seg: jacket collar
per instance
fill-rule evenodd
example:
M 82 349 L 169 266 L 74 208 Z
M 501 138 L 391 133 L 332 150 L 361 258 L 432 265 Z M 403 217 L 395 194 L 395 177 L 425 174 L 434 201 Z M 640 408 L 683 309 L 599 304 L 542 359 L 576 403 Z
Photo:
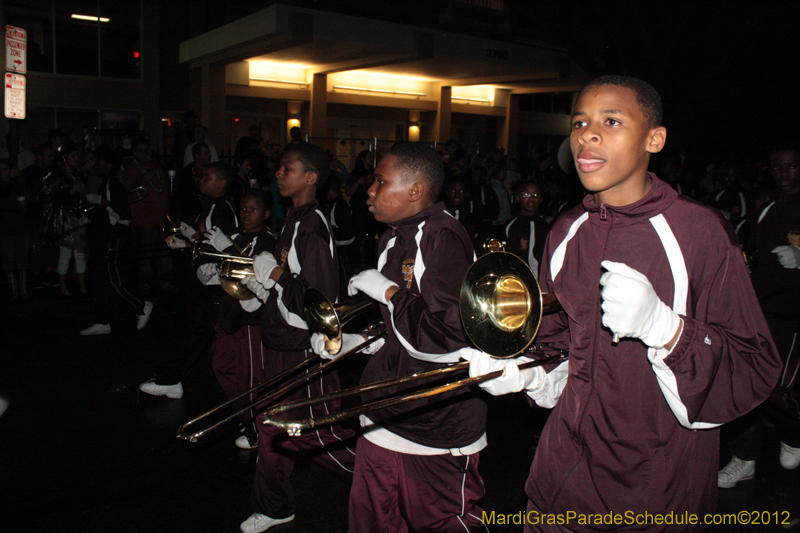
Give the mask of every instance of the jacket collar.
M 292 222 L 302 218 L 309 213 L 317 209 L 319 205 L 318 201 L 316 199 L 297 207 L 290 207 L 287 213 L 286 219 L 286 223 Z
M 593 193 L 588 195 L 583 200 L 584 209 L 590 213 L 590 219 L 598 223 L 604 223 L 609 217 L 613 217 L 614 226 L 634 224 L 652 217 L 662 212 L 678 198 L 679 194 L 666 183 L 658 178 L 655 174 L 648 172 L 647 177 L 652 183 L 650 189 L 643 198 L 634 203 L 623 206 L 612 207 L 605 204 L 596 204 Z
M 438 202 L 433 205 L 423 210 L 416 214 L 391 224 L 389 224 L 393 235 L 398 232 L 403 232 L 408 228 L 415 228 L 422 222 L 437 214 L 442 214 L 445 210 L 445 206 L 443 202 Z

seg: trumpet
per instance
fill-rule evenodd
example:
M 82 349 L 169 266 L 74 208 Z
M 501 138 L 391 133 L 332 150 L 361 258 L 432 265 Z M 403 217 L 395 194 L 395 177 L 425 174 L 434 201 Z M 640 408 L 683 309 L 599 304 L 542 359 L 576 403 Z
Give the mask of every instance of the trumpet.
M 200 241 L 192 243 L 192 268 L 197 269 L 201 264 L 212 263 L 219 263 L 219 272 L 220 284 L 227 294 L 239 300 L 250 300 L 256 296 L 242 282 L 247 275 L 252 275 L 254 258 L 243 255 L 236 255 L 219 252 L 211 246 Z M 244 254 L 245 250 L 240 250 L 240 254 Z
M 510 358 L 525 352 L 540 356 L 537 360 L 519 365 L 520 369 L 563 362 L 569 357 L 565 351 L 549 355 L 540 350 L 528 351 L 538 330 L 545 307 L 538 283 L 527 263 L 510 253 L 497 251 L 484 255 L 470 267 L 462 283 L 459 306 L 462 322 L 469 338 L 477 348 L 498 358 Z M 389 397 L 324 416 L 299 420 L 282 420 L 277 416 L 293 409 L 346 398 L 403 384 L 413 383 L 469 369 L 469 361 L 434 370 L 375 383 L 317 397 L 273 406 L 261 414 L 263 423 L 282 428 L 291 436 L 298 436 L 308 429 L 337 422 L 410 401 L 431 397 L 457 389 L 474 385 L 499 377 L 503 370 L 468 378 L 429 389 Z M 554 295 L 548 295 L 547 312 L 558 312 L 561 308 Z
M 320 356 L 315 354 L 278 374 L 258 384 L 250 389 L 189 421 L 179 428 L 178 437 L 189 442 L 196 442 L 205 435 L 252 410 L 257 409 L 314 378 L 330 369 L 334 363 L 338 363 L 384 337 L 385 333 L 380 333 L 334 359 L 259 397 L 240 409 L 201 429 L 194 428 L 224 409 L 253 394 L 279 384 L 290 377 L 320 361 Z M 304 315 L 310 331 L 329 335 L 341 343 L 341 334 L 345 328 L 359 327 L 363 321 L 373 319 L 378 308 L 377 301 L 372 306 L 365 302 L 333 304 L 318 290 L 309 287 L 304 296 Z

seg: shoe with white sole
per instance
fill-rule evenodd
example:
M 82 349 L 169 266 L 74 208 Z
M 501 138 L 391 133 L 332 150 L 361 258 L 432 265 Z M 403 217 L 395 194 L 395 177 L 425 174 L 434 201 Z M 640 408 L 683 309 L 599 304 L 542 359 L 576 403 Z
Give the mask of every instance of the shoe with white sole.
M 781 448 L 779 458 L 779 462 L 784 469 L 791 470 L 796 469 L 800 464 L 800 448 L 795 448 L 788 445 L 783 442 L 780 443 Z
M 166 385 L 160 385 L 156 383 L 154 379 L 143 383 L 138 388 L 143 392 L 156 396 L 166 396 L 172 399 L 180 399 L 183 395 L 182 383 L 180 382 L 176 384 Z
M 277 525 L 287 523 L 294 520 L 294 515 L 284 518 L 278 519 L 269 517 L 259 513 L 254 513 L 249 517 L 239 526 L 242 533 L 261 533 Z
M 85 336 L 102 335 L 111 334 L 111 328 L 110 323 L 106 324 L 94 324 L 80 331 L 80 335 Z
M 137 315 L 137 330 L 142 330 L 147 324 L 151 315 L 154 306 L 152 302 L 146 301 L 144 305 L 144 311 L 142 315 Z
M 743 460 L 733 455 L 731 460 L 718 474 L 718 488 L 732 488 L 736 486 L 738 482 L 753 479 L 755 474 L 755 460 L 749 461 Z

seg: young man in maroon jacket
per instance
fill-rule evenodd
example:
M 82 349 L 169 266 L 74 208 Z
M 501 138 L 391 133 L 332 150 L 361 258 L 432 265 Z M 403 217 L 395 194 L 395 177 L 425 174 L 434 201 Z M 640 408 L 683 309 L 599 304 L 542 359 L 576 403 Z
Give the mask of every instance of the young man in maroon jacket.
M 387 329 L 387 340 L 370 359 L 362 375 L 362 385 L 444 367 L 459 360 L 459 350 L 468 344 L 459 316 L 460 285 L 475 255 L 467 230 L 437 200 L 444 180 L 444 166 L 432 148 L 418 144 L 395 144 L 379 162 L 367 203 L 376 220 L 391 226 L 380 238 L 378 269 L 364 271 L 349 280 L 350 295 L 361 292 L 382 303 L 381 310 Z M 478 452 L 486 446 L 485 426 L 486 404 L 471 391 L 456 391 L 428 400 L 419 400 L 361 416 L 363 437 L 359 439 L 349 509 L 349 532 L 354 533 L 381 533 L 415 531 L 483 531 L 482 510 L 477 506 L 485 491 L 478 469 Z M 365 403 L 388 394 L 394 394 L 397 390 L 363 394 Z M 355 345 L 362 339 L 357 335 L 344 341 L 346 346 Z M 325 358 L 323 347 L 312 340 L 312 345 Z
M 661 125 L 661 102 L 657 92 L 647 83 L 628 77 L 606 76 L 589 83 L 580 94 L 572 116 L 571 146 L 581 183 L 590 192 L 581 205 L 559 217 L 549 235 L 539 277 L 542 290 L 555 293 L 565 310 L 544 318 L 537 340 L 569 351 L 569 361 L 547 370 L 538 368 L 519 371 L 516 360 L 495 360 L 476 350 L 465 350 L 472 376 L 503 368 L 506 374 L 481 386 L 494 395 L 525 390 L 534 403 L 553 409 L 539 441 L 525 490 L 529 498 L 526 531 L 662 530 L 672 527 L 686 532 L 703 528 L 703 515 L 716 510 L 719 426 L 753 409 L 768 396 L 777 379 L 781 363 L 755 296 L 733 229 L 716 212 L 686 199 L 646 169 L 651 155 L 663 149 L 667 132 Z M 651 518 L 672 515 L 671 527 Z M 687 516 L 694 514 L 700 518 L 695 526 Z
M 246 285 L 265 303 L 262 315 L 262 342 L 266 346 L 264 376 L 270 377 L 298 364 L 313 355 L 310 344 L 311 336 L 303 316 L 303 300 L 306 290 L 311 287 L 320 291 L 332 302 L 336 302 L 339 284 L 334 240 L 330 225 L 315 199 L 316 191 L 328 176 L 329 160 L 325 151 L 309 143 L 299 142 L 288 146 L 276 175 L 279 194 L 293 201 L 273 253 L 265 252 L 254 258 L 254 275 L 247 278 Z M 240 525 L 242 533 L 260 533 L 277 525 L 293 521 L 296 505 L 290 478 L 293 470 L 296 453 L 301 450 L 310 452 L 314 460 L 346 481 L 352 480 L 355 432 L 332 426 L 320 427 L 296 437 L 289 437 L 283 429 L 258 423 L 258 463 L 252 490 L 253 514 Z M 333 370 L 305 384 L 280 400 L 287 401 L 309 398 L 336 391 L 340 389 L 337 373 Z M 337 411 L 339 402 L 328 402 L 310 408 L 312 417 Z M 310 411 L 301 409 L 286 413 L 286 419 L 308 418 Z

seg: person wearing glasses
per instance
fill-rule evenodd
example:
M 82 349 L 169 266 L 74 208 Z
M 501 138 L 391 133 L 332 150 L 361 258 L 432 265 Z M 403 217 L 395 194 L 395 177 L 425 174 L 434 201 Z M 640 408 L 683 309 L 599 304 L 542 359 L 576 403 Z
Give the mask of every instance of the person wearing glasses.
M 506 250 L 527 262 L 534 274 L 538 279 L 539 267 L 544 249 L 545 241 L 549 231 L 550 227 L 544 218 L 538 212 L 543 200 L 542 188 L 535 181 L 527 180 L 517 184 L 514 200 L 519 209 L 520 214 L 509 222 L 505 227 Z

